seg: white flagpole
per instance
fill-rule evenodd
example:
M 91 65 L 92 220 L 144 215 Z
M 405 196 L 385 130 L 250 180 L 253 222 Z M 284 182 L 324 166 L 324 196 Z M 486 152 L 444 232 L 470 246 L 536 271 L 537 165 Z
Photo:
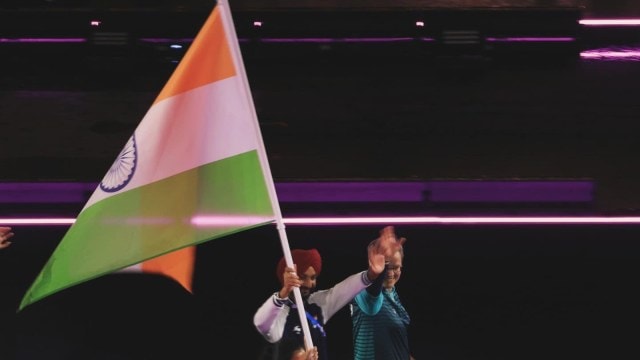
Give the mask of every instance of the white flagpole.
M 275 217 L 276 226 L 278 231 L 285 260 L 288 267 L 293 267 L 293 261 L 282 215 L 267 157 L 252 96 L 241 53 L 229 5 L 226 0 L 218 0 L 216 6 L 220 7 L 223 23 L 228 42 L 233 55 L 233 59 L 235 67 L 241 76 L 246 98 L 250 104 L 253 121 L 258 139 L 258 153 L 266 180 L 267 188 L 269 192 Z M 306 349 L 311 349 L 313 344 L 299 287 L 294 287 L 294 296 L 304 335 Z

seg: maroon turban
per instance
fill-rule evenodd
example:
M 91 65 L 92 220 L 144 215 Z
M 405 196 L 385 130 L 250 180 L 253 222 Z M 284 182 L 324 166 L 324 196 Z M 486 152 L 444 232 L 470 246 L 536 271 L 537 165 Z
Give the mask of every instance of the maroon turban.
M 309 267 L 313 267 L 317 275 L 319 275 L 321 271 L 322 267 L 322 262 L 320 254 L 317 249 L 310 249 L 306 250 L 302 249 L 295 249 L 291 251 L 292 258 L 298 272 L 299 277 L 303 272 L 305 272 Z M 277 266 L 276 274 L 281 284 L 284 284 L 283 275 L 286 264 L 284 257 L 282 257 L 279 262 Z

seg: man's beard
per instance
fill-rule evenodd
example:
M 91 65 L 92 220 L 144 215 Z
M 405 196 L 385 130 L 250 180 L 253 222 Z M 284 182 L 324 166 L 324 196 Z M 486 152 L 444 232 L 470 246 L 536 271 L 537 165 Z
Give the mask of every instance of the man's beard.
M 313 289 L 308 288 L 304 287 L 300 287 L 299 289 L 300 289 L 301 296 L 303 299 L 307 299 L 311 293 Z

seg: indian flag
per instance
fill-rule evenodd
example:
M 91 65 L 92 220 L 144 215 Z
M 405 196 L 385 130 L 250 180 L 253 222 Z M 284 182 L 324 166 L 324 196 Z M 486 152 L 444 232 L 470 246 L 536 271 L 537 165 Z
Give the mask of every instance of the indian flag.
M 24 296 L 19 309 L 59 291 L 105 274 L 127 268 L 166 274 L 190 290 L 196 244 L 273 222 L 279 212 L 272 179 L 230 11 L 224 2 L 219 1 L 174 72 L 86 204 Z

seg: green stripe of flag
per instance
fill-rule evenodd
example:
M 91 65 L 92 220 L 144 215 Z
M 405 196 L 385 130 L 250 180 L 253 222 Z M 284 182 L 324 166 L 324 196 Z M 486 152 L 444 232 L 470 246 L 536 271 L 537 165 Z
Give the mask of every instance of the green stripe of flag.
M 150 184 L 106 198 L 85 209 L 78 217 L 23 299 L 19 309 L 51 294 L 79 283 L 183 247 L 203 242 L 268 223 L 273 221 L 273 210 L 257 152 L 255 150 L 202 166 Z M 208 216 L 210 225 L 194 226 L 192 220 L 194 215 Z

